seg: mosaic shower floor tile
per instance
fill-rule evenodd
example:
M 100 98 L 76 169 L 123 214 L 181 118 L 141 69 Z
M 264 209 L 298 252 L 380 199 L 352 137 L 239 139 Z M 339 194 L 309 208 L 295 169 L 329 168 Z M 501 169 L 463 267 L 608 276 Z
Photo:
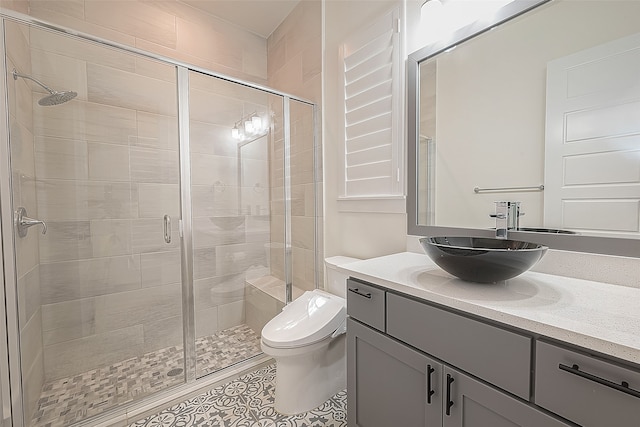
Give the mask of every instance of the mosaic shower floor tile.
M 270 365 L 250 373 L 188 401 L 167 409 L 157 414 L 131 424 L 130 427 L 303 427 L 346 427 L 346 391 L 341 391 L 317 408 L 302 414 L 288 416 L 277 413 L 274 408 L 275 377 L 276 373 L 275 365 Z
M 181 346 L 174 346 L 149 353 L 108 366 L 96 369 L 70 377 L 60 379 L 44 384 L 38 404 L 38 408 L 31 421 L 30 427 L 63 427 L 101 413 L 115 406 L 133 401 L 145 395 L 183 383 L 183 352 Z M 259 336 L 246 325 L 239 325 L 196 340 L 197 375 L 202 376 L 242 361 L 261 353 Z M 184 413 L 193 422 L 204 419 L 205 413 L 189 412 L 187 409 L 192 407 L 185 401 Z M 184 424 L 171 424 L 171 414 L 165 414 L 165 422 L 154 425 L 160 426 L 169 425 L 181 426 Z

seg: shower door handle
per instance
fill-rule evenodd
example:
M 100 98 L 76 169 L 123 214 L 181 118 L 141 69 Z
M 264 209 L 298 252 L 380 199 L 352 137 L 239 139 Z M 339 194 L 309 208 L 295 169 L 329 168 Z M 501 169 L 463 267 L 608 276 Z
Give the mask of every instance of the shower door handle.
M 26 209 L 23 207 L 19 207 L 16 211 L 15 215 L 16 215 L 15 219 L 16 223 L 17 231 L 19 237 L 26 237 L 29 228 L 36 225 L 42 225 L 43 227 L 42 232 L 43 236 L 47 231 L 47 224 L 43 221 L 28 217 Z
M 167 244 L 171 243 L 171 218 L 168 214 L 164 215 L 164 240 Z

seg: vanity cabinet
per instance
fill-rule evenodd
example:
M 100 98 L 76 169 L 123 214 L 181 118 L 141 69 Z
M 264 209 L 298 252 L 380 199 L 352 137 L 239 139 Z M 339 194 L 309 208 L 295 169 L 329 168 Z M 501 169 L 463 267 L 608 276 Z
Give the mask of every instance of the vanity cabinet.
M 348 426 L 353 427 L 488 427 L 567 427 L 571 425 L 529 403 L 530 391 L 532 338 L 469 318 L 372 286 L 367 290 L 360 281 L 349 280 L 348 289 L 358 289 L 347 293 L 347 366 Z M 373 327 L 366 321 L 373 318 L 378 320 Z M 367 307 L 376 311 L 375 315 L 367 312 Z M 373 294 L 378 295 L 377 304 L 373 300 Z M 386 320 L 380 324 L 380 314 Z

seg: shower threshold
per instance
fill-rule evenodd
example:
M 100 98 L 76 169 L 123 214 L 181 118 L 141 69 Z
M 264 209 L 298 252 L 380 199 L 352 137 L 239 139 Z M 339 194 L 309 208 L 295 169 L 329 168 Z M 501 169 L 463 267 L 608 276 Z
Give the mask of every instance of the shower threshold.
M 101 413 L 118 405 L 128 403 L 150 394 L 184 383 L 184 373 L 173 375 L 176 370 L 184 368 L 182 345 L 162 349 L 110 365 L 65 378 L 44 383 L 36 411 L 29 426 L 34 427 L 61 427 L 70 425 Z M 212 335 L 196 339 L 196 372 L 199 377 L 215 372 L 260 354 L 260 337 L 251 328 L 243 324 L 219 331 Z

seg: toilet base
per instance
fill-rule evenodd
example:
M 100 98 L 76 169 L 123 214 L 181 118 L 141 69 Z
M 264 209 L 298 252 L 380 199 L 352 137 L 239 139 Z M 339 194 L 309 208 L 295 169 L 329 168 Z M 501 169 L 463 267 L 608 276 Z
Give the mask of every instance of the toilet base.
M 309 346 L 314 348 L 288 349 L 274 349 L 263 346 L 264 353 L 270 355 L 276 360 L 276 373 L 275 410 L 283 415 L 293 415 L 309 411 L 319 406 L 338 392 L 346 388 L 346 334 L 333 338 L 329 338 Z

